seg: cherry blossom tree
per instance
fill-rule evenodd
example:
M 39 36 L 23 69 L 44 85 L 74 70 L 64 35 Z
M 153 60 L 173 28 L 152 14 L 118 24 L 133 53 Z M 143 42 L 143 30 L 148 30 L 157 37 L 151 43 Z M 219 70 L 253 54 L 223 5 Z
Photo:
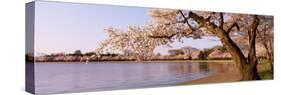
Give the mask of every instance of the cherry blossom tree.
M 192 11 L 184 10 L 164 9 L 151 9 L 147 14 L 152 17 L 152 21 L 144 26 L 131 26 L 125 31 L 112 28 L 105 29 L 109 35 L 109 39 L 102 42 L 100 50 L 104 50 L 106 47 L 110 50 L 114 49 L 123 51 L 124 49 L 134 51 L 135 55 L 140 59 L 144 59 L 148 58 L 153 55 L 153 51 L 156 46 L 165 45 L 169 45 L 175 41 L 182 41 L 183 38 L 188 38 L 199 39 L 203 36 L 212 36 L 217 37 L 230 54 L 237 65 L 239 69 L 242 76 L 242 80 L 259 80 L 260 78 L 257 71 L 257 66 L 258 60 L 256 56 L 256 45 L 257 31 L 262 32 L 264 31 L 259 29 L 259 25 L 264 22 L 269 20 L 262 20 L 262 16 L 258 15 L 244 14 L 224 13 L 218 12 Z M 242 35 L 247 35 L 248 51 L 249 51 L 247 55 L 243 55 L 241 48 L 236 44 L 233 39 Z
M 273 27 L 274 25 L 273 20 L 273 16 L 261 16 L 260 18 L 262 23 L 259 25 L 258 29 L 257 38 L 257 42 L 259 43 L 265 48 L 266 52 L 266 56 L 270 63 L 272 72 L 274 71 L 273 67 L 274 59 L 274 53 L 273 38 L 274 38 L 273 35 Z
M 149 29 L 149 27 L 144 27 L 130 26 L 126 31 L 122 30 L 115 29 L 112 27 L 104 30 L 109 34 L 109 38 L 101 42 L 100 45 L 101 47 L 96 50 L 100 53 L 101 53 L 105 51 L 117 51 L 125 54 L 127 50 L 128 51 L 131 51 L 131 56 L 132 54 L 134 58 L 138 60 L 142 60 L 147 59 L 154 55 L 153 51 L 155 47 L 161 44 L 166 44 L 167 42 L 167 41 L 159 39 L 153 39 L 148 37 L 149 33 L 149 32 L 144 31 Z

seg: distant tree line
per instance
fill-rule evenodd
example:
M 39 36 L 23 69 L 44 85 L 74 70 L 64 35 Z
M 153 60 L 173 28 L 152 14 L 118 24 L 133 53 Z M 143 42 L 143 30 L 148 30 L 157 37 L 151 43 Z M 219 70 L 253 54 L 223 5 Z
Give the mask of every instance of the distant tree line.
M 90 52 L 82 53 L 82 51 L 80 50 L 76 50 L 72 53 L 66 53 L 68 54 L 64 53 L 52 53 L 44 56 L 46 57 L 50 57 L 65 56 L 91 56 L 95 55 L 98 56 L 96 55 L 103 56 L 108 56 L 112 57 L 120 55 L 121 54 L 113 53 L 108 53 L 110 52 L 99 54 L 95 52 Z

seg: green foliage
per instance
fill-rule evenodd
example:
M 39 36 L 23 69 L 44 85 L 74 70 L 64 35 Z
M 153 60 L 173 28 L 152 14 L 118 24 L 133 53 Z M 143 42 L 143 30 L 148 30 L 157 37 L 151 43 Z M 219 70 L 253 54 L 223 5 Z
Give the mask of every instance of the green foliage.
M 71 55 L 76 56 L 82 56 L 83 55 L 81 51 L 82 50 L 75 50 L 77 51 L 73 51 L 75 52 Z
M 273 73 L 270 71 L 267 71 L 259 73 L 259 77 L 260 76 L 262 80 L 273 79 Z
M 104 56 L 112 56 L 110 57 L 118 56 L 118 54 L 112 53 L 106 52 L 108 53 L 102 54 L 99 55 Z
M 83 55 L 87 56 L 98 55 L 94 52 L 88 52 Z
M 208 48 L 210 49 L 205 49 L 201 51 L 200 51 L 199 55 L 199 59 L 202 60 L 207 60 L 209 58 L 207 58 L 210 53 L 215 49 L 211 48 Z
M 273 79 L 273 71 L 271 71 L 271 69 L 270 65 L 269 60 L 265 59 L 260 59 L 259 62 L 259 64 L 261 68 L 259 69 L 259 73 L 260 77 L 264 80 L 271 79 Z
M 260 63 L 258 64 L 269 64 L 269 60 L 265 58 L 260 58 L 258 62 Z

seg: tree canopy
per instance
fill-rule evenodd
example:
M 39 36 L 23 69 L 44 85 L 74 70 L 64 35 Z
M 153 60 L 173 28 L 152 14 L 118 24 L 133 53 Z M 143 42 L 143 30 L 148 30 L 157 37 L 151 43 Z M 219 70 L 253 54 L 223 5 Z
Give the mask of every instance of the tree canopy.
M 127 30 L 121 30 L 111 27 L 105 30 L 109 34 L 109 38 L 101 43 L 101 47 L 97 50 L 116 50 L 123 51 L 128 50 L 133 51 L 134 55 L 139 59 L 144 59 L 148 58 L 153 55 L 153 52 L 156 47 L 162 45 L 166 45 L 168 46 L 175 41 L 182 41 L 183 38 L 188 38 L 199 39 L 203 36 L 213 36 L 219 38 L 221 42 L 226 49 L 232 56 L 233 60 L 235 61 L 238 66 L 243 77 L 242 80 L 260 79 L 257 73 L 256 66 L 258 62 L 256 55 L 256 42 L 262 42 L 273 43 L 273 23 L 273 16 L 257 15 L 248 14 L 228 13 L 217 12 L 195 11 L 184 10 L 168 9 L 152 9 L 147 13 L 152 19 L 147 25 L 143 26 L 129 26 Z M 243 49 L 247 50 L 249 54 L 243 54 Z M 242 40 L 245 44 L 236 43 Z M 271 35 L 266 37 L 265 36 L 266 34 Z M 271 47 L 273 45 L 265 45 Z

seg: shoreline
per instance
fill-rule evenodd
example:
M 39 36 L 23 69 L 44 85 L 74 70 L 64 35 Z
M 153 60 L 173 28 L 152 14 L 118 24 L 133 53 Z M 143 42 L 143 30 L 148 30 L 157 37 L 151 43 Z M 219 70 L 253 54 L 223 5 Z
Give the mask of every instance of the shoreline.
M 229 71 L 221 73 L 216 73 L 212 75 L 210 75 L 206 77 L 198 79 L 185 82 L 177 84 L 179 85 L 183 85 L 200 84 L 204 84 L 219 83 L 223 83 L 236 82 L 240 81 L 241 77 L 241 73 L 240 75 L 239 71 L 237 67 L 236 69 Z M 264 63 L 262 64 L 258 64 L 258 72 L 261 78 L 261 80 L 271 80 L 273 79 L 273 75 L 268 74 L 270 71 L 269 65 L 268 67 L 267 65 L 269 64 Z M 265 74 L 266 72 L 267 74 Z
M 138 63 L 145 62 L 149 63 L 156 62 L 168 62 L 166 63 L 171 62 L 219 62 L 223 63 L 225 62 L 230 63 L 235 61 L 231 60 L 159 60 L 143 61 L 128 61 L 130 60 L 122 61 L 118 61 L 113 60 L 109 61 L 89 61 L 86 63 L 93 64 L 93 62 L 102 62 L 100 63 L 107 62 L 134 62 Z M 34 61 L 34 63 L 52 63 L 56 64 L 56 62 L 63 63 L 70 63 L 79 62 L 76 64 L 81 64 L 86 62 L 84 61 Z
M 233 82 L 237 82 L 241 79 L 241 75 L 239 74 L 238 70 L 234 70 L 236 71 L 230 71 L 221 73 L 217 73 L 203 78 L 189 81 L 177 84 L 180 85 L 189 85 L 200 84 L 204 84 L 219 83 L 226 83 Z

